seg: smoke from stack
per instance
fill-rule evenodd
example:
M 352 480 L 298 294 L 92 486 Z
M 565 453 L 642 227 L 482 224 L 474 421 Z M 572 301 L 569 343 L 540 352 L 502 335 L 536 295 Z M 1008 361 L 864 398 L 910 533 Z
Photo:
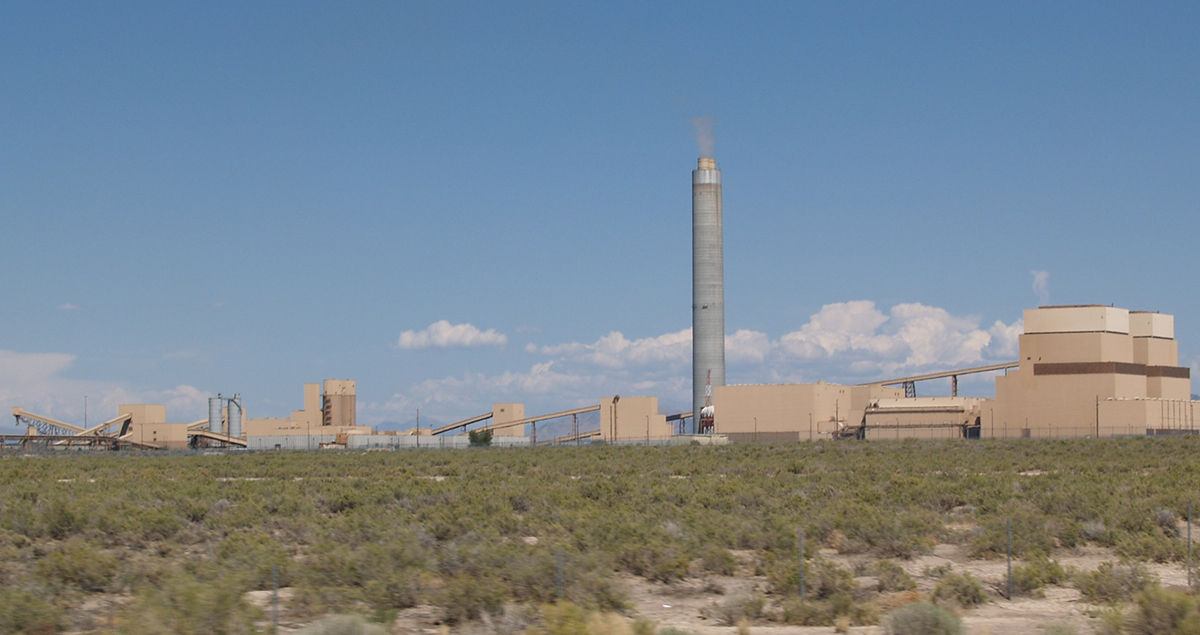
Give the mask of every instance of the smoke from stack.
M 693 126 L 700 158 L 715 158 L 715 139 L 714 135 L 715 119 L 710 115 L 705 115 L 690 119 L 690 121 Z
M 693 175 L 693 433 L 712 432 L 701 428 L 701 413 L 705 405 L 706 385 L 723 386 L 725 381 L 724 310 L 723 275 L 723 235 L 721 174 L 713 157 L 712 118 L 706 117 L 692 121 L 696 127 L 701 156 Z

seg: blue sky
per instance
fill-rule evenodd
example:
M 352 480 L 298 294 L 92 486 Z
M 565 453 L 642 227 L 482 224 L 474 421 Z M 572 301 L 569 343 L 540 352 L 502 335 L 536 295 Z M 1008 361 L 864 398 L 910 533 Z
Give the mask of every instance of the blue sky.
M 724 185 L 729 381 L 856 381 L 1009 358 L 1023 309 L 1041 303 L 1099 303 L 1174 313 L 1182 363 L 1200 373 L 1200 313 L 1195 246 L 1200 230 L 1200 7 L 1194 3 L 949 3 L 906 6 L 871 3 L 761 3 L 330 4 L 264 3 L 10 3 L 0 6 L 0 275 L 0 402 L 79 420 L 85 393 L 99 417 L 130 401 L 167 402 L 172 420 L 199 419 L 210 392 L 242 392 L 250 416 L 283 415 L 300 404 L 303 381 L 355 378 L 363 422 L 458 419 L 485 410 L 492 401 L 524 401 L 531 413 L 571 407 L 614 393 L 658 395 L 665 411 L 687 408 L 690 307 L 690 174 L 697 156 L 689 118 L 712 115 Z M 991 394 L 990 379 L 964 383 L 964 391 Z

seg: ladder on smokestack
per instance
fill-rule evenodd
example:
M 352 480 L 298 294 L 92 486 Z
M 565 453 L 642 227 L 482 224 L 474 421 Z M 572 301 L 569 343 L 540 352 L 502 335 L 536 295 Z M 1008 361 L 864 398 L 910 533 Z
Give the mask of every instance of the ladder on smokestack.
M 711 378 L 711 369 L 706 376 L 705 403 L 699 414 L 699 426 L 697 432 L 700 434 L 712 434 L 715 428 Z

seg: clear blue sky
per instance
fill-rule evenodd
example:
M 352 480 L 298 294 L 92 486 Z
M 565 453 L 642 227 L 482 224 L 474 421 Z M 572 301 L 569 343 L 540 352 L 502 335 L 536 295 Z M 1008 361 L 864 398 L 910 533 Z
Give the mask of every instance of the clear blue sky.
M 659 395 L 666 410 L 687 408 L 690 310 L 690 172 L 697 158 L 689 118 L 715 117 L 717 159 L 724 173 L 727 327 L 732 336 L 729 381 L 852 380 L 1008 358 L 1022 310 L 1040 303 L 1098 303 L 1175 313 L 1182 363 L 1200 373 L 1200 307 L 1195 246 L 1200 235 L 1200 6 L 1195 3 L 951 3 L 905 6 L 874 3 L 9 3 L 0 6 L 0 402 L 78 419 L 86 393 L 99 417 L 124 401 L 168 401 L 172 420 L 200 418 L 209 392 L 243 393 L 250 416 L 281 415 L 301 406 L 301 383 L 326 378 L 357 379 L 361 419 L 370 423 L 469 416 L 501 400 L 524 401 L 532 413 L 569 407 L 615 393 Z M 991 394 L 988 380 L 976 380 L 972 392 Z

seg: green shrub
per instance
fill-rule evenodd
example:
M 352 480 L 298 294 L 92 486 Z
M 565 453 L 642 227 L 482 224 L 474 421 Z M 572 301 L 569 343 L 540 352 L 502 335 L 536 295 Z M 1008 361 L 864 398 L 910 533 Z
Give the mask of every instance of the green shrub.
M 491 445 L 493 438 L 493 432 L 490 430 L 473 430 L 468 432 L 469 444 L 472 447 L 487 447 Z
M 619 565 L 627 571 L 652 581 L 668 583 L 687 577 L 690 566 L 690 559 L 675 542 L 662 538 L 645 537 L 643 542 L 629 543 L 621 546 L 617 558 Z
M 1174 512 L 1169 509 L 1159 509 L 1154 514 L 1154 523 L 1169 537 L 1178 538 L 1180 534 L 1178 526 L 1178 520 Z
M 1095 603 L 1113 603 L 1129 599 L 1148 585 L 1157 583 L 1157 579 L 1142 564 L 1116 564 L 1107 561 L 1101 563 L 1096 571 L 1076 573 L 1074 584 L 1086 600 Z
M 39 635 L 56 633 L 65 626 L 64 614 L 60 608 L 46 601 L 38 595 L 19 589 L 0 589 L 0 633 L 16 635 Z
M 559 602 L 551 604 L 545 604 L 541 606 L 540 614 L 542 626 L 530 629 L 529 635 L 589 635 L 587 624 L 589 612 L 582 607 L 570 602 Z
M 1012 575 L 1012 585 L 1013 593 L 1017 595 L 1044 597 L 1043 587 L 1050 585 L 1057 585 L 1068 581 L 1067 572 L 1055 561 L 1043 556 L 1038 556 L 1021 565 L 1013 568 Z
M 806 593 L 818 600 L 831 598 L 839 594 L 851 594 L 856 588 L 852 573 L 834 562 L 818 558 L 814 563 L 811 573 L 806 579 Z
M 1012 557 L 1027 557 L 1040 554 L 1049 554 L 1055 546 L 1055 535 L 1050 529 L 1053 520 L 1027 503 L 1018 508 L 1011 518 Z M 986 558 L 1006 555 L 1008 548 L 1008 519 L 996 517 L 983 525 L 983 529 L 972 542 L 970 546 L 970 554 L 975 557 Z
M 1097 520 L 1092 520 L 1082 523 L 1080 529 L 1080 534 L 1083 539 L 1109 546 L 1108 537 L 1109 533 L 1103 521 Z
M 295 635 L 387 635 L 387 631 L 384 627 L 377 624 L 372 624 L 360 616 L 354 615 L 335 615 L 324 618 L 305 628 L 295 631 Z
M 885 616 L 882 622 L 883 632 L 887 635 L 961 635 L 964 631 L 960 620 L 944 609 L 933 604 L 925 602 L 920 602 L 907 605 L 893 611 Z
M 1160 588 L 1154 584 L 1146 587 L 1135 596 L 1135 607 L 1127 621 L 1126 630 L 1131 635 L 1192 635 L 1200 633 L 1200 609 L 1197 605 L 1197 598 L 1182 592 Z
M 621 582 L 602 572 L 594 571 L 589 571 L 573 577 L 572 582 L 566 589 L 566 595 L 573 601 L 587 608 L 604 611 L 621 611 L 630 607 L 627 590 Z
M 754 621 L 762 617 L 765 602 L 765 598 L 758 594 L 753 594 L 726 598 L 720 602 L 704 607 L 701 612 L 702 616 L 715 621 L 722 626 L 733 626 L 744 620 Z
M 483 611 L 496 615 L 501 609 L 506 598 L 505 587 L 500 579 L 491 575 L 481 575 L 461 574 L 445 580 L 441 595 L 441 605 L 445 608 L 447 621 L 453 624 L 478 619 Z
M 96 592 L 105 590 L 112 581 L 118 569 L 118 562 L 113 556 L 96 549 L 81 538 L 71 538 L 57 547 L 38 561 L 36 571 L 44 579 L 54 584 L 73 587 L 86 591 Z
M 828 626 L 833 624 L 834 617 L 831 603 L 804 599 L 797 597 L 789 597 L 780 604 L 780 619 L 787 624 L 803 626 Z
M 916 582 L 904 570 L 901 566 L 890 560 L 884 559 L 876 562 L 867 568 L 867 572 L 879 579 L 881 592 L 891 592 L 908 591 L 916 589 Z
M 947 601 L 963 607 L 971 607 L 979 605 L 986 601 L 985 591 L 980 582 L 968 573 L 962 573 L 952 572 L 941 579 L 934 588 L 931 598 L 935 601 Z
M 839 617 L 848 617 L 853 625 L 870 625 L 878 622 L 878 613 L 874 604 L 869 602 L 858 602 L 848 593 L 840 593 L 826 600 L 804 599 L 795 596 L 787 598 L 781 603 L 778 618 L 787 624 L 806 626 L 832 626 Z
M 255 589 L 272 589 L 274 571 L 277 571 L 279 586 L 291 586 L 291 560 L 287 552 L 279 542 L 264 534 L 254 533 L 236 533 L 225 538 L 216 548 L 216 555 L 222 566 L 245 573 L 249 585 Z
M 1142 532 L 1121 534 L 1115 539 L 1113 547 L 1115 552 L 1124 559 L 1132 561 L 1149 561 L 1163 563 L 1183 560 L 1186 554 L 1186 544 L 1175 537 L 1168 534 L 1158 527 L 1154 527 L 1148 531 Z
M 737 560 L 729 550 L 719 546 L 711 545 L 705 545 L 698 550 L 699 561 L 701 569 L 708 573 L 725 576 L 733 576 L 737 567 Z
M 162 589 L 147 589 L 140 594 L 134 604 L 121 615 L 118 630 L 125 635 L 248 635 L 254 632 L 253 622 L 259 613 L 243 601 L 244 585 L 235 579 L 227 578 L 197 579 L 183 571 L 166 582 Z

